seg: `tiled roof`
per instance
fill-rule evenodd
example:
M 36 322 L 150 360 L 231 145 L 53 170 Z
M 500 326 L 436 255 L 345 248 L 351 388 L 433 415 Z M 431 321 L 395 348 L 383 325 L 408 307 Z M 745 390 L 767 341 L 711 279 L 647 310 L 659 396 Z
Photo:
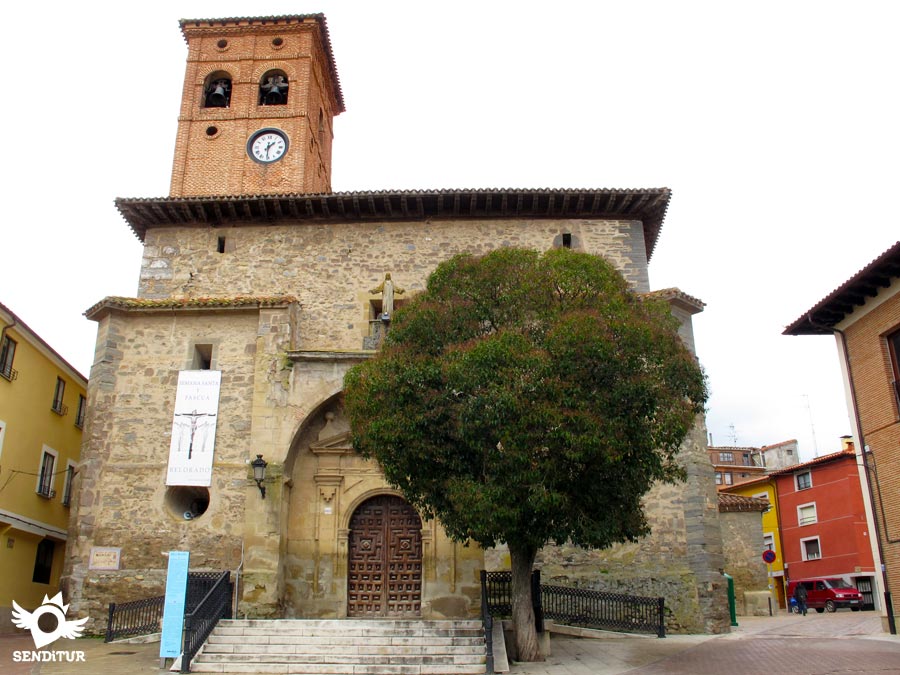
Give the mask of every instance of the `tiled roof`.
M 675 301 L 681 304 L 694 314 L 702 311 L 706 304 L 698 298 L 691 296 L 677 288 L 673 287 L 671 288 L 661 289 L 644 294 L 644 296 L 658 298 L 669 301 Z
M 819 457 L 810 461 L 771 471 L 768 475 L 773 476 L 783 475 L 795 472 L 799 470 L 819 465 L 843 458 L 856 458 L 855 450 L 850 449 L 833 453 Z
M 240 17 L 205 19 L 180 19 L 179 24 L 186 41 L 192 27 L 211 26 L 222 26 L 253 25 L 301 23 L 308 19 L 312 19 L 318 22 L 322 32 L 322 45 L 327 57 L 329 71 L 338 105 L 338 109 L 335 114 L 345 111 L 344 100 L 335 62 L 325 15 L 321 13 L 309 14 L 285 15 L 258 17 Z
M 541 219 L 592 219 L 637 220 L 643 223 L 646 256 L 650 259 L 661 229 L 671 195 L 669 188 L 648 189 L 455 189 L 343 192 L 335 193 L 149 198 L 117 198 L 114 204 L 142 242 L 148 230 L 155 227 L 228 226 L 279 224 L 288 221 L 298 225 L 339 222 L 425 221 L 430 218 L 451 220 L 520 218 Z
M 857 307 L 864 305 L 867 299 L 875 297 L 881 288 L 889 287 L 893 278 L 900 278 L 900 240 L 897 243 L 788 326 L 783 331 L 783 335 L 832 335 L 833 327 L 855 311 Z
M 111 310 L 152 312 L 186 310 L 254 309 L 255 308 L 283 306 L 298 301 L 294 296 L 242 296 L 220 297 L 184 298 L 149 299 L 109 296 L 94 305 L 83 313 L 88 319 L 96 319 L 101 314 Z
M 770 507 L 769 500 L 719 492 L 718 495 L 718 508 L 720 512 L 764 512 Z

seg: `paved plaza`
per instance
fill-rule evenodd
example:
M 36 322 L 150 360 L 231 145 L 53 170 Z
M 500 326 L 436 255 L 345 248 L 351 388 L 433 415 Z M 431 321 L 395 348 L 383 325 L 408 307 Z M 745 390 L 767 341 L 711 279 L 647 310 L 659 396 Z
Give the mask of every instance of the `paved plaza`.
M 900 637 L 883 633 L 879 616 L 871 612 L 840 611 L 833 614 L 810 613 L 807 617 L 783 614 L 772 617 L 740 617 L 738 626 L 728 635 L 675 635 L 662 639 L 646 636 L 625 636 L 609 633 L 598 639 L 575 638 L 557 635 L 551 639 L 552 655 L 543 663 L 513 664 L 508 675 L 610 675 L 624 673 L 632 675 L 701 675 L 705 674 L 732 675 L 753 674 L 831 675 L 872 673 L 900 675 Z M 145 673 L 159 675 L 159 643 L 141 644 L 115 643 L 106 645 L 100 639 L 60 640 L 51 647 L 56 650 L 80 650 L 85 652 L 85 663 L 12 663 L 12 650 L 33 650 L 33 644 L 28 634 L 0 637 L 0 673 L 7 675 L 121 675 Z

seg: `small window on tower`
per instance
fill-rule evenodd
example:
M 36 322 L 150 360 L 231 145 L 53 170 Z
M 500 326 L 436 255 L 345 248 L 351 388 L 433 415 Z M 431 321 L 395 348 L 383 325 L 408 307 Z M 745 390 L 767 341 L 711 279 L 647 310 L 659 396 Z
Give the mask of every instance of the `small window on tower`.
M 273 70 L 265 73 L 260 81 L 259 90 L 259 105 L 287 105 L 288 97 L 289 83 L 286 74 L 280 70 Z
M 203 103 L 203 108 L 228 108 L 230 104 L 232 81 L 229 73 L 219 71 L 212 74 L 207 78 L 204 86 Z
M 217 238 L 217 253 L 224 253 L 226 250 L 226 237 L 222 236 Z
M 571 233 L 562 233 L 562 246 L 565 248 L 572 249 L 572 237 Z
M 194 356 L 192 366 L 192 370 L 207 370 L 211 369 L 212 357 L 212 344 L 196 344 L 194 347 Z

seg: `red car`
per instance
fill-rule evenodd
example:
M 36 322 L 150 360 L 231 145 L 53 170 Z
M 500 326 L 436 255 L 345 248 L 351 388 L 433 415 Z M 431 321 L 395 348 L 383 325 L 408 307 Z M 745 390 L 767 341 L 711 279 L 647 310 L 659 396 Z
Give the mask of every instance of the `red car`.
M 807 591 L 807 607 L 821 613 L 825 611 L 833 612 L 840 608 L 849 608 L 853 611 L 859 611 L 862 605 L 862 596 L 858 590 L 843 579 L 838 577 L 828 577 L 824 578 L 815 578 L 790 581 L 788 588 L 788 597 L 793 598 L 797 584 L 803 584 Z

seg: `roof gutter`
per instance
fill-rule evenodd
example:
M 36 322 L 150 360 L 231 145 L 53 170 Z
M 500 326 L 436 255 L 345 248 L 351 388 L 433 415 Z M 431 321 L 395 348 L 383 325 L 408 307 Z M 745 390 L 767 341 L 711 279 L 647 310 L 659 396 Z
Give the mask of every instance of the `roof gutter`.
M 857 401 L 857 397 L 850 359 L 846 335 L 843 330 L 836 327 L 817 323 L 810 312 L 807 316 L 807 320 L 811 326 L 831 331 L 840 336 L 844 360 L 846 368 L 855 422 L 858 433 L 858 440 L 863 463 L 866 486 L 873 509 L 873 523 L 875 531 L 879 561 L 884 590 L 884 600 L 890 634 L 897 635 L 897 629 L 893 609 L 891 594 L 884 559 L 884 554 L 878 517 L 875 511 L 875 496 L 870 475 L 869 456 L 871 452 L 865 442 Z M 881 507 L 882 516 L 884 511 Z

